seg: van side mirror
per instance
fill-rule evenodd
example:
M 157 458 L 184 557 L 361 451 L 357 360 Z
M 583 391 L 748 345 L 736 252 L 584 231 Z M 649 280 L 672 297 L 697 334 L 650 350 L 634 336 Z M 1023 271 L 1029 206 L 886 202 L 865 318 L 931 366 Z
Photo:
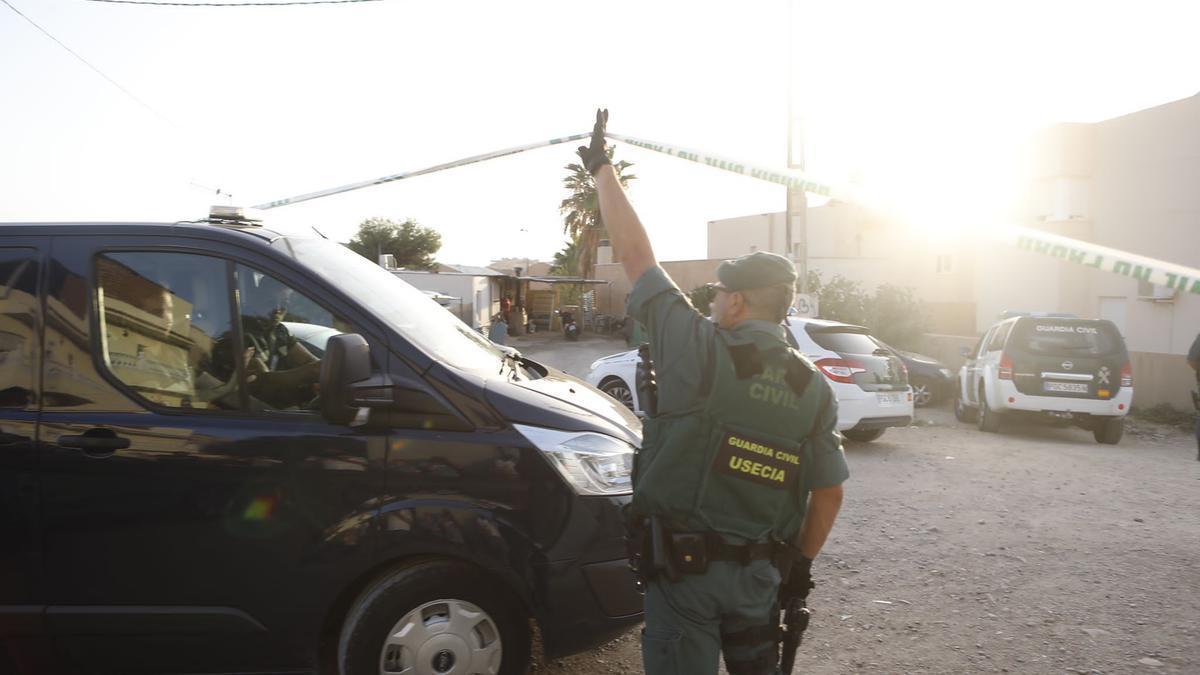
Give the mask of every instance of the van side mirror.
M 392 426 L 428 428 L 431 423 L 439 428 L 468 428 L 455 412 L 435 396 L 425 384 L 414 375 L 407 376 L 396 374 L 372 374 L 369 346 L 363 337 L 357 334 L 339 334 L 329 338 L 321 365 L 320 390 L 320 409 L 325 420 L 334 424 L 350 424 L 364 407 L 373 409 L 372 416 L 380 423 Z
M 320 386 L 320 406 L 323 417 L 333 424 L 348 424 L 356 417 L 359 407 L 353 388 L 354 384 L 368 380 L 371 376 L 370 350 L 366 340 L 360 335 L 351 333 L 335 335 L 329 338 L 321 363 Z

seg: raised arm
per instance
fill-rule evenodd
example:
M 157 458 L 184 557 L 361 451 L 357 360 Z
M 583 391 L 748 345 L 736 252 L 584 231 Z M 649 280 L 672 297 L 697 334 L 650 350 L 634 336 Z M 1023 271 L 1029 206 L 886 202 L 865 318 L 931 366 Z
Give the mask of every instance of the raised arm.
M 608 156 L 604 135 L 608 114 L 607 110 L 597 110 L 596 120 L 590 145 L 580 147 L 578 151 L 588 171 L 593 175 L 597 189 L 602 222 L 606 228 L 613 246 L 631 283 L 635 283 L 647 270 L 658 265 L 644 228 L 628 199 Z

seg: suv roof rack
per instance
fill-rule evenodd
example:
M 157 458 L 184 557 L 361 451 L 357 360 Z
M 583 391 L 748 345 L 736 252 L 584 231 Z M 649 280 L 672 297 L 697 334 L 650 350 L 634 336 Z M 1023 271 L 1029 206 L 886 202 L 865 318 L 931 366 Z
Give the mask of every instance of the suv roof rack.
M 1075 319 L 1080 317 L 1072 313 L 1058 312 L 1033 312 L 1023 311 L 1005 310 L 999 315 L 998 320 L 1001 321 L 1016 317 L 1049 318 L 1054 318 Z

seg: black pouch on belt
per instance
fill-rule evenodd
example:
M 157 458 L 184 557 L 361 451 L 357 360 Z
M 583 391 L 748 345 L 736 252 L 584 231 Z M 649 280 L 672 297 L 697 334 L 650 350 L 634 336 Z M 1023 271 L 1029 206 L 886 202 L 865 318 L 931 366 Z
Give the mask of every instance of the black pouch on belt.
M 708 559 L 705 535 L 701 533 L 673 533 L 670 535 L 671 541 L 671 554 L 675 561 L 675 565 L 681 574 L 705 574 L 708 566 Z

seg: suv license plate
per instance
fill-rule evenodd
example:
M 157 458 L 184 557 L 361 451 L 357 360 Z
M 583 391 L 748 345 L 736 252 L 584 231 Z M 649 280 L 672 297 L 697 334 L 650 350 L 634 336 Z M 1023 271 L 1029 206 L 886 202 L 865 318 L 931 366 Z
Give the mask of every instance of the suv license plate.
M 1048 392 L 1081 393 L 1085 394 L 1089 392 L 1089 385 L 1085 383 L 1046 382 L 1044 382 L 1044 390 Z
M 887 393 L 877 392 L 877 402 L 882 407 L 887 407 L 899 405 L 903 402 L 904 393 L 897 392 Z

